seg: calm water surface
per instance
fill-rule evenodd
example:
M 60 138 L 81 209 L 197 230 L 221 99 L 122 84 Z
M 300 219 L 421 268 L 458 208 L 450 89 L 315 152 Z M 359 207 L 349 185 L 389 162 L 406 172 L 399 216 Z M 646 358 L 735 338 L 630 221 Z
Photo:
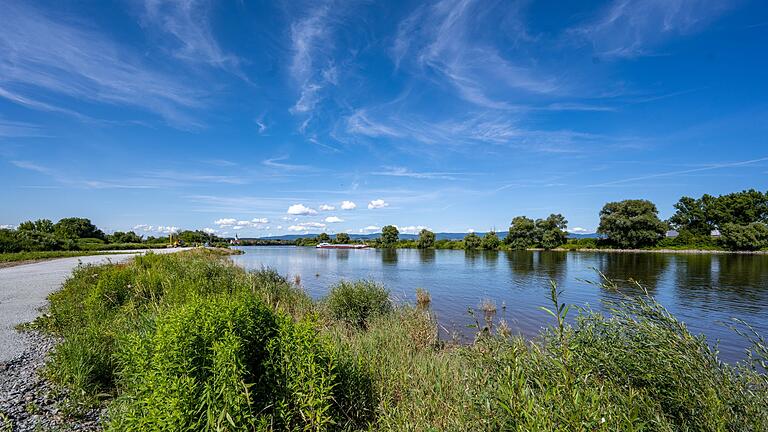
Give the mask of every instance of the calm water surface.
M 475 322 L 466 309 L 477 309 L 483 300 L 492 300 L 498 307 L 497 319 L 506 319 L 516 331 L 528 336 L 536 335 L 542 327 L 550 324 L 549 316 L 537 307 L 548 306 L 549 280 L 555 280 L 564 292 L 562 300 L 568 303 L 600 309 L 603 300 L 615 298 L 616 294 L 585 282 L 599 280 L 594 269 L 628 286 L 628 279 L 638 280 L 660 302 L 695 333 L 704 333 L 712 344 L 718 339 L 722 359 L 732 361 L 743 358 L 747 342 L 721 323 L 738 317 L 749 323 L 763 335 L 768 337 L 768 256 L 764 255 L 620 253 L 562 252 L 471 252 L 447 250 L 327 250 L 304 247 L 241 247 L 247 253 L 233 257 L 234 261 L 247 269 L 270 267 L 291 278 L 300 274 L 302 286 L 315 298 L 323 297 L 330 286 L 339 280 L 371 279 L 382 283 L 400 300 L 414 302 L 416 287 L 427 289 L 432 294 L 432 306 L 444 328 L 468 335 L 467 325 Z

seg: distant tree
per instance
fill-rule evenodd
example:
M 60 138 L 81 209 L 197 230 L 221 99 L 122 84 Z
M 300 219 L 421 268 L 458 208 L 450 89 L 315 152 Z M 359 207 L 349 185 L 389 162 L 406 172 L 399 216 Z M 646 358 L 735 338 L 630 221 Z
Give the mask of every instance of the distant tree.
M 48 219 L 39 219 L 35 221 L 27 221 L 23 222 L 18 226 L 17 231 L 30 231 L 42 233 L 46 233 L 50 234 L 54 233 L 54 225 L 52 221 Z
M 382 247 L 387 248 L 394 247 L 399 238 L 399 231 L 395 226 L 391 225 L 387 225 L 382 228 L 382 232 L 380 238 Z
M 330 237 L 327 233 L 323 232 L 318 235 L 317 238 L 316 238 L 319 243 L 329 243 L 331 242 L 331 238 Z
M 464 236 L 464 250 L 475 250 L 480 248 L 482 240 L 476 233 L 472 232 Z
M 433 247 L 435 243 L 435 234 L 431 231 L 426 229 L 422 229 L 419 234 L 417 242 L 417 247 L 421 249 L 427 249 Z
M 608 202 L 602 209 L 600 213 L 600 222 L 597 232 L 607 236 L 610 241 L 622 248 L 635 248 L 654 245 L 663 238 L 668 228 L 667 224 L 658 219 L 656 206 L 648 200 L 625 200 L 618 202 Z
M 535 224 L 536 226 L 536 232 L 535 236 L 537 244 L 545 249 L 552 249 L 562 245 L 567 242 L 567 234 L 566 230 L 568 221 L 560 214 L 552 214 L 545 219 L 538 219 Z
M 86 238 L 92 238 L 105 239 L 104 233 L 100 230 L 86 218 L 76 218 L 65 218 L 58 221 L 54 226 L 54 233 L 58 236 L 71 239 Z
M 483 237 L 481 241 L 481 245 L 482 249 L 489 250 L 496 250 L 500 247 L 501 241 L 495 231 L 488 231 Z
M 503 241 L 513 249 L 525 249 L 533 246 L 537 243 L 536 232 L 536 224 L 533 220 L 524 216 L 518 216 L 513 219 L 507 235 Z
M 343 244 L 351 243 L 350 242 L 351 240 L 349 234 L 343 232 L 341 233 L 337 233 L 336 236 L 336 243 Z
M 760 222 L 754 222 L 745 225 L 730 223 L 725 223 L 720 227 L 721 241 L 726 248 L 733 250 L 758 250 L 768 247 L 768 225 Z
M 755 222 L 768 223 L 768 192 L 764 193 L 754 190 L 744 190 L 744 191 L 718 196 L 714 196 L 706 194 L 699 198 L 683 197 L 674 205 L 676 212 L 669 220 L 670 225 L 678 231 L 687 231 L 700 236 L 708 236 L 712 230 L 717 229 L 728 223 L 740 225 L 748 225 Z
M 142 237 L 137 235 L 135 232 L 131 231 L 127 232 L 116 231 L 107 237 L 107 238 L 110 243 L 142 243 Z

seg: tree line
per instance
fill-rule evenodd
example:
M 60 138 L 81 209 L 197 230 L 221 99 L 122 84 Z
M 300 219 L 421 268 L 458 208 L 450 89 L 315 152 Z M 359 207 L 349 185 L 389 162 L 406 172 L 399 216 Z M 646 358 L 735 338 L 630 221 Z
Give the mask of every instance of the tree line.
M 365 242 L 373 246 L 384 248 L 422 248 L 484 250 L 540 248 L 544 249 L 567 248 L 610 248 L 635 249 L 659 247 L 701 249 L 758 250 L 768 248 L 768 192 L 764 193 L 754 190 L 747 190 L 719 196 L 705 195 L 699 198 L 683 197 L 674 205 L 675 213 L 667 220 L 659 219 L 657 206 L 649 200 L 633 199 L 606 203 L 599 213 L 600 221 L 597 230 L 598 238 L 569 239 L 567 229 L 568 222 L 562 214 L 552 214 L 545 218 L 535 220 L 526 216 L 514 217 L 505 236 L 501 239 L 498 233 L 491 231 L 481 236 L 475 233 L 469 233 L 461 240 L 437 240 L 433 231 L 422 229 L 416 240 L 400 240 L 397 227 L 390 225 L 384 226 L 379 237 Z M 297 239 L 295 245 L 312 245 L 322 242 L 346 243 L 350 241 L 347 234 L 339 233 L 334 240 L 325 232 L 316 237 Z M 667 236 L 670 230 L 676 231 L 673 235 Z
M 168 245 L 170 241 L 169 236 L 151 236 L 145 237 L 137 234 L 133 231 L 124 232 L 116 231 L 107 235 L 87 218 L 70 217 L 62 219 L 55 223 L 48 219 L 41 219 L 23 222 L 15 229 L 0 229 L 0 253 L 26 252 L 37 251 L 59 251 L 113 249 L 137 248 Z M 187 244 L 223 244 L 226 240 L 216 236 L 199 230 L 194 231 L 186 230 L 173 235 L 175 238 Z

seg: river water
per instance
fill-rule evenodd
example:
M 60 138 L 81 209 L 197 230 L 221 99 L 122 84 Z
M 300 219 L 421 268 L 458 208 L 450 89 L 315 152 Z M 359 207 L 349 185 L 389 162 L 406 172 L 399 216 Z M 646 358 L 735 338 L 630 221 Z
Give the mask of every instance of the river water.
M 496 322 L 505 319 L 515 332 L 534 337 L 552 318 L 538 307 L 549 306 L 549 281 L 555 281 L 563 292 L 561 301 L 602 311 L 602 300 L 617 298 L 618 294 L 585 281 L 600 281 L 597 270 L 618 283 L 622 292 L 632 295 L 639 292 L 629 280 L 637 281 L 695 334 L 704 334 L 712 345 L 717 342 L 723 360 L 733 361 L 745 358 L 744 349 L 750 344 L 725 325 L 733 318 L 743 319 L 764 336 L 768 336 L 768 255 L 624 253 L 517 251 L 512 252 L 396 249 L 349 250 L 270 246 L 266 247 L 241 247 L 245 254 L 232 257 L 235 262 L 247 269 L 272 268 L 293 280 L 296 275 L 300 276 L 302 285 L 313 298 L 323 297 L 330 286 L 340 280 L 370 279 L 384 284 L 397 300 L 414 302 L 416 287 L 428 290 L 432 297 L 432 307 L 443 327 L 449 332 L 470 335 L 472 331 L 467 326 L 475 322 L 467 310 L 471 307 L 482 322 L 480 304 L 488 300 L 497 306 Z

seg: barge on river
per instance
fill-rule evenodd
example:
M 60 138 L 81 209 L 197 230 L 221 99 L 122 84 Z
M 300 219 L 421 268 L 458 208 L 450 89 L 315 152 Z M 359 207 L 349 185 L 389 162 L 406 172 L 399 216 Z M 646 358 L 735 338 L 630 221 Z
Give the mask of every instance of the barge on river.
M 337 244 L 325 243 L 321 243 L 317 245 L 316 244 L 316 248 L 323 249 L 364 249 L 368 248 L 368 245 L 362 244 Z

